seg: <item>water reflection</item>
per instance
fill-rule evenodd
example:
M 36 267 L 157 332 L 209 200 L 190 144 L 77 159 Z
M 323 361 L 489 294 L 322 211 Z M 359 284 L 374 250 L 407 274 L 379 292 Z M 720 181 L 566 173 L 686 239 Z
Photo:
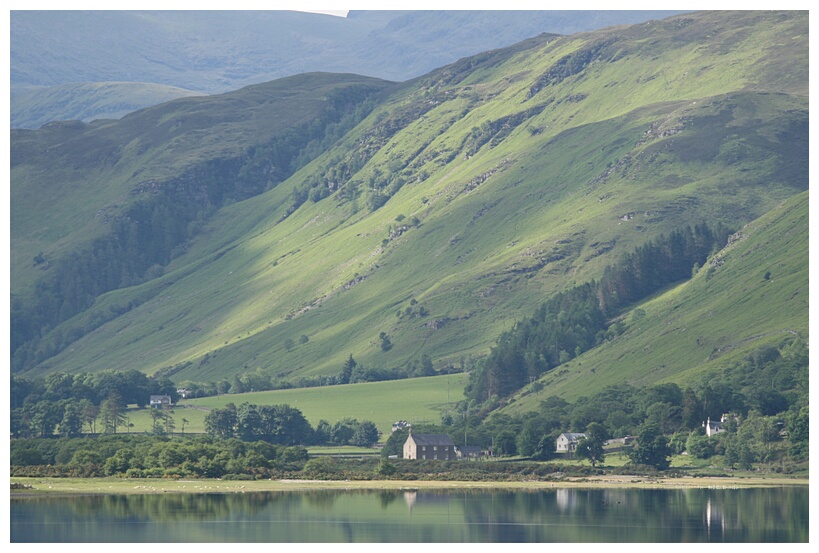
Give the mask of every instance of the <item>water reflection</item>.
M 11 499 L 11 542 L 293 542 L 297 543 L 388 542 L 484 542 L 808 542 L 808 491 L 806 487 L 738 490 L 696 489 L 675 490 L 589 489 L 555 489 L 532 491 L 473 490 L 320 491 L 229 494 L 184 494 Z

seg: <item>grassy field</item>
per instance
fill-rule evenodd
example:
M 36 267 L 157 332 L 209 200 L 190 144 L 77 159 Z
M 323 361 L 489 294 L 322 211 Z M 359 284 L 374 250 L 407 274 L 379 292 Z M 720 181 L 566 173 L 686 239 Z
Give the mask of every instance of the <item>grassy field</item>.
M 468 376 L 464 372 L 449 375 L 370 383 L 259 392 L 184 400 L 172 410 L 176 433 L 182 433 L 182 419 L 187 419 L 183 433 L 203 433 L 205 416 L 211 409 L 222 408 L 229 403 L 240 404 L 246 402 L 259 405 L 288 404 L 300 410 L 314 428 L 322 418 L 331 424 L 344 418 L 374 421 L 385 440 L 391 432 L 392 423 L 399 420 L 406 420 L 415 424 L 426 423 L 439 424 L 443 412 L 454 407 L 455 403 L 464 399 L 463 392 Z M 150 409 L 130 409 L 127 414 L 126 427 L 119 432 L 127 432 L 129 422 L 131 432 L 147 432 L 153 427 Z

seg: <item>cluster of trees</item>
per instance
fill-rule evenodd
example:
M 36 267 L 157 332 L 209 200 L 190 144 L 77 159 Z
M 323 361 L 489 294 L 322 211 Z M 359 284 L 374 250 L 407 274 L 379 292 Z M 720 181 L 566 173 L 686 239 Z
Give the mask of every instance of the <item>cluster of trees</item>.
M 557 294 L 542 304 L 530 318 L 518 322 L 512 330 L 502 334 L 488 356 L 477 369 L 471 373 L 465 395 L 471 400 L 479 403 L 508 396 L 539 377 L 545 372 L 568 361 L 621 331 L 621 325 L 615 324 L 609 327 L 608 321 L 623 307 L 649 295 L 670 284 L 690 277 L 693 269 L 706 262 L 708 255 L 725 244 L 729 235 L 728 230 L 720 225 L 715 231 L 704 225 L 698 225 L 660 237 L 628 254 L 619 263 L 607 267 L 600 281 L 583 284 Z
M 231 403 L 220 409 L 213 409 L 205 418 L 206 432 L 212 437 L 222 439 L 236 438 L 246 441 L 262 441 L 281 445 L 316 444 L 355 445 L 365 447 L 371 447 L 378 441 L 379 433 L 375 424 L 371 421 L 346 418 L 331 425 L 326 420 L 321 420 L 314 429 L 299 410 L 288 405 L 256 405 L 245 402 L 238 406 Z
M 222 206 L 257 195 L 279 184 L 335 141 L 369 113 L 374 104 L 367 100 L 379 89 L 365 85 L 356 85 L 328 93 L 328 106 L 320 116 L 309 123 L 289 129 L 264 146 L 252 147 L 239 158 L 210 160 L 153 190 L 151 195 L 132 204 L 112 222 L 111 233 L 58 259 L 46 259 L 40 254 L 33 261 L 46 267 L 46 274 L 37 284 L 31 300 L 13 296 L 11 303 L 11 336 L 12 370 L 18 373 L 54 355 L 85 334 L 121 314 L 119 309 L 96 313 L 91 317 L 54 331 L 62 323 L 89 308 L 98 296 L 109 291 L 138 284 L 162 275 L 164 266 L 183 251 L 188 240 L 197 234 L 206 220 Z M 291 208 L 291 212 L 307 199 L 306 192 Z M 133 309 L 134 305 L 129 303 L 123 310 Z
M 488 356 L 476 371 L 472 372 L 466 391 L 467 398 L 481 402 L 493 397 L 506 397 L 534 380 L 548 370 L 597 345 L 599 333 L 603 332 L 606 326 L 606 320 L 597 300 L 596 288 L 593 283 L 579 286 L 558 294 L 543 304 L 531 318 L 518 322 L 513 329 L 502 334 Z
M 598 285 L 598 297 L 601 309 L 609 317 L 614 315 L 622 308 L 648 296 L 667 285 L 690 278 L 694 272 L 706 262 L 709 256 L 725 245 L 731 233 L 728 228 L 719 223 L 714 230 L 705 224 L 698 224 L 693 228 L 687 227 L 645 244 L 624 256 L 617 264 L 607 266 Z
M 624 384 L 609 387 L 591 397 L 582 397 L 573 403 L 557 397 L 551 397 L 541 402 L 538 410 L 513 417 L 491 411 L 500 401 L 483 404 L 470 400 L 460 404 L 456 412 L 443 415 L 442 426 L 429 430 L 463 438 L 455 441 L 467 445 L 492 446 L 497 454 L 520 455 L 545 460 L 553 454 L 555 441 L 561 432 L 589 432 L 601 439 L 641 435 L 645 430 L 651 432 L 637 443 L 632 460 L 636 463 L 663 466 L 648 448 L 650 443 L 660 453 L 680 453 L 692 445 L 694 456 L 725 455 L 729 465 L 735 464 L 739 449 L 749 462 L 767 462 L 775 458 L 803 461 L 807 456 L 809 388 L 808 384 L 809 364 L 807 343 L 800 338 L 787 338 L 777 346 L 762 346 L 727 368 L 703 374 L 698 382 L 684 388 L 672 383 L 639 388 Z M 728 426 L 728 432 L 708 441 L 708 448 L 702 445 L 705 438 L 702 423 L 709 419 L 718 421 L 725 412 L 736 416 Z M 597 452 L 591 450 L 589 460 L 597 460 Z
M 480 127 L 475 126 L 465 138 L 462 145 L 465 155 L 470 156 L 474 155 L 483 145 L 491 141 L 490 147 L 494 147 L 505 139 L 508 135 L 522 124 L 540 113 L 546 108 L 548 104 L 540 104 L 526 110 L 490 121 L 484 121 Z
M 312 443 L 313 429 L 300 410 L 293 408 L 288 405 L 255 405 L 246 402 L 237 407 L 231 402 L 225 408 L 212 410 L 205 418 L 206 433 L 215 437 L 226 439 L 234 437 L 246 441 L 264 441 L 270 443 L 291 445 Z
M 211 437 L 176 437 L 140 435 L 112 435 L 93 438 L 53 439 L 12 439 L 10 451 L 10 465 L 17 467 L 38 467 L 36 473 L 43 476 L 43 466 L 52 466 L 56 476 L 123 476 L 135 478 L 150 477 L 188 477 L 221 478 L 231 475 L 247 475 L 268 478 L 282 473 L 301 470 L 308 458 L 307 451 L 301 447 L 276 445 L 264 441 L 248 442 L 238 439 L 215 439 Z M 19 474 L 26 475 L 25 469 L 18 469 Z
M 137 370 L 73 374 L 53 373 L 43 378 L 29 379 L 15 375 L 11 375 L 10 396 L 11 409 L 10 424 L 11 435 L 17 437 L 51 436 L 56 433 L 63 436 L 77 436 L 85 430 L 94 433 L 98 430 L 108 433 L 115 433 L 119 427 L 127 425 L 126 414 L 127 405 L 146 406 L 151 395 L 170 395 L 174 403 L 178 398 L 175 385 L 166 378 L 151 378 Z
M 315 442 L 321 444 L 346 445 L 352 445 L 362 447 L 371 447 L 378 441 L 380 434 L 375 424 L 371 421 L 366 420 L 362 421 L 352 418 L 345 418 L 331 425 L 326 420 L 320 420 L 316 427 L 314 438 Z
M 809 407 L 805 406 L 797 410 L 791 411 L 782 416 L 765 416 L 754 410 L 743 416 L 730 415 L 724 426 L 724 431 L 708 438 L 702 430 L 691 432 L 685 440 L 684 444 L 671 442 L 678 447 L 684 447 L 688 454 L 701 459 L 710 459 L 720 455 L 727 466 L 749 469 L 756 463 L 770 463 L 787 459 L 794 460 L 807 460 L 809 445 Z

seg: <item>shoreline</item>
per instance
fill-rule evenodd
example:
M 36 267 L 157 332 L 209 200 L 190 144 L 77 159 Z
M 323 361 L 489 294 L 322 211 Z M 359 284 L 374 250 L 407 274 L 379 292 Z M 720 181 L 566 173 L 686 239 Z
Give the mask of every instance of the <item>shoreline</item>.
M 773 487 L 792 487 L 809 486 L 809 478 L 765 477 L 662 477 L 605 475 L 582 477 L 566 477 L 559 480 L 533 481 L 445 481 L 423 480 L 371 480 L 349 481 L 317 480 L 257 480 L 179 479 L 64 478 L 11 477 L 11 483 L 25 486 L 11 489 L 11 498 L 78 495 L 133 495 L 146 494 L 282 492 L 325 490 L 331 491 L 376 490 L 421 490 L 472 489 L 480 490 L 497 489 L 532 491 L 567 488 L 697 489 L 731 489 Z

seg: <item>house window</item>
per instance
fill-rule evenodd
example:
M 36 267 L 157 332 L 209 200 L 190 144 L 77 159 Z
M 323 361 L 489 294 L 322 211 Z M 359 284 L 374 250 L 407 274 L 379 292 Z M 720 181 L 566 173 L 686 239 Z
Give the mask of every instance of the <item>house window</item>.
M 426 451 L 426 446 L 422 446 L 421 449 L 422 451 Z
M 437 446 L 433 446 L 433 450 L 436 451 L 437 451 Z

